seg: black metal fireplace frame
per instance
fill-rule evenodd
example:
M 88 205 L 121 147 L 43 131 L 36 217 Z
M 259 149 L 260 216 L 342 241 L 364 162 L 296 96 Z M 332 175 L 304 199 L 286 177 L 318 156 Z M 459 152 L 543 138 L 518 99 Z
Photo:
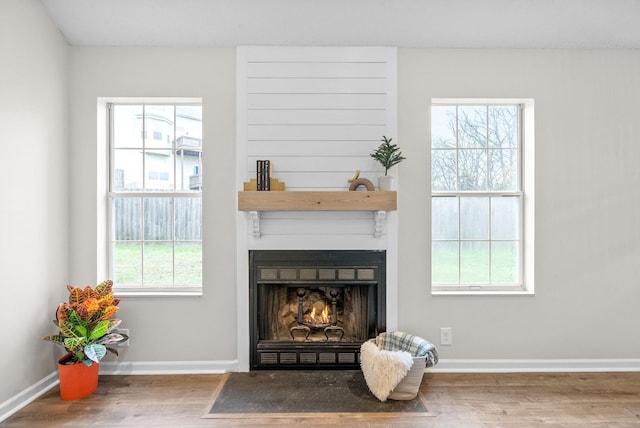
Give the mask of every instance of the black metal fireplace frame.
M 259 312 L 258 292 L 259 286 L 270 283 L 291 286 L 309 286 L 315 282 L 302 278 L 296 273 L 298 269 L 313 266 L 319 268 L 335 268 L 338 272 L 354 270 L 355 274 L 354 278 L 345 279 L 342 285 L 355 284 L 368 284 L 375 285 L 375 292 L 372 296 L 373 301 L 370 306 L 372 325 L 367 326 L 369 339 L 386 330 L 386 252 L 382 250 L 253 250 L 249 252 L 250 357 L 250 370 L 269 369 L 359 369 L 359 352 L 362 342 L 314 342 L 310 343 L 261 341 L 259 335 Z M 358 278 L 359 269 L 369 272 L 374 271 L 375 277 Z M 260 277 L 260 269 L 272 270 L 274 276 L 270 278 Z M 341 284 L 338 277 L 334 284 Z M 324 283 L 319 278 L 315 283 Z

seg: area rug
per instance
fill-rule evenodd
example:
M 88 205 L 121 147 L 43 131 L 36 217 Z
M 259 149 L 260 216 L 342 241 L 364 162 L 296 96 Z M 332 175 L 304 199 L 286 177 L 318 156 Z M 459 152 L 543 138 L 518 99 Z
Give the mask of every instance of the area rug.
M 262 417 L 284 417 L 292 415 L 298 417 L 334 414 L 348 415 L 367 414 L 388 414 L 401 413 L 403 417 L 416 416 L 429 416 L 427 408 L 421 395 L 412 400 L 402 401 L 388 400 L 382 403 L 369 391 L 361 371 L 357 370 L 311 370 L 307 371 L 289 370 L 257 371 L 225 374 L 213 396 L 210 409 L 204 418 Z

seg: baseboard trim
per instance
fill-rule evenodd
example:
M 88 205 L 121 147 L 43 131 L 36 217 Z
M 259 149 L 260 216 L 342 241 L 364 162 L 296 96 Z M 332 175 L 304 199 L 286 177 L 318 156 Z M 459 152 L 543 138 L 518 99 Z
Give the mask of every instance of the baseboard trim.
M 231 360 L 229 361 L 169 361 L 151 362 L 147 361 L 133 362 L 102 362 L 100 365 L 100 375 L 145 375 L 168 374 L 219 374 L 229 372 L 238 371 L 238 360 Z
M 538 372 L 634 372 L 640 371 L 640 359 L 441 359 L 437 365 L 427 370 L 436 373 L 481 373 Z
M 54 387 L 59 383 L 57 372 L 53 372 L 44 378 L 0 404 L 0 423 L 45 393 Z

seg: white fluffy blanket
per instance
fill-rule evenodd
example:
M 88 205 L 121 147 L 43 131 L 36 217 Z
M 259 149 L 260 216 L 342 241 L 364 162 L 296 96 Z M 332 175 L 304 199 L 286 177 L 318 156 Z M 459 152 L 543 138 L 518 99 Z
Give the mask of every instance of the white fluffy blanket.
M 363 374 L 368 387 L 375 397 L 384 402 L 397 385 L 401 382 L 406 375 L 413 364 L 413 360 L 412 356 L 409 352 L 401 351 L 388 351 L 379 349 L 377 345 L 370 341 L 366 341 L 361 345 L 360 363 Z

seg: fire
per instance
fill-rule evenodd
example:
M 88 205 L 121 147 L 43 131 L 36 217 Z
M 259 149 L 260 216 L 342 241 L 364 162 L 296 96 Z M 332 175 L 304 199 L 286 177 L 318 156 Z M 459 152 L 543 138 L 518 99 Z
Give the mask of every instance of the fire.
M 329 321 L 329 317 L 328 308 L 326 305 L 325 307 L 320 314 L 316 314 L 316 308 L 314 307 L 310 316 L 311 319 L 316 322 L 325 323 Z
M 322 311 L 317 311 L 315 305 L 313 308 L 311 313 L 310 313 L 308 318 L 309 322 L 315 325 L 319 325 L 328 324 L 330 321 L 329 311 L 328 306 L 325 305 Z

